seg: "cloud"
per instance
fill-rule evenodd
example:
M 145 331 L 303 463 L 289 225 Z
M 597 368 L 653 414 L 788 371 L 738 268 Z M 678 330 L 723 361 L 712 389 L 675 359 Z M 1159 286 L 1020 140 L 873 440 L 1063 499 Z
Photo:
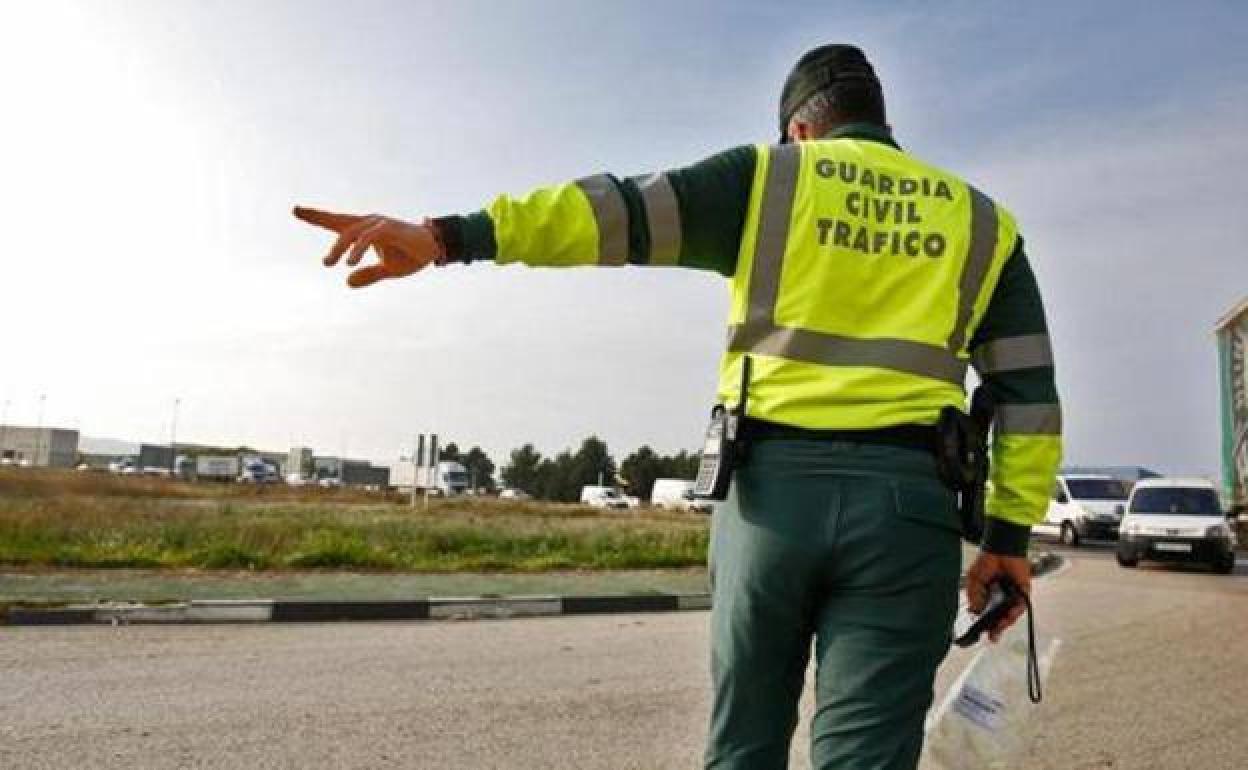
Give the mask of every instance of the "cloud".
M 605 170 L 628 174 L 685 163 L 740 142 L 772 138 L 775 90 L 800 49 L 832 39 L 860 41 L 884 73 L 901 139 L 920 154 L 971 177 L 1017 211 L 1047 295 L 1069 419 L 1071 460 L 1139 462 L 1209 473 L 1217 463 L 1212 319 L 1242 294 L 1244 136 L 1242 12 L 1229 4 L 1197 13 L 1084 4 L 1004 11 L 972 5 L 939 15 L 870 3 L 766 5 L 707 2 L 647 7 L 577 3 L 378 3 L 348 17 L 329 1 L 248 6 L 135 2 L 121 10 L 92 4 L 27 4 L 0 34 L 0 78 L 29 109 L 6 125 L 0 204 L 18 222 L 1 256 L 0 307 L 8 332 L 0 398 L 13 398 L 12 418 L 33 422 L 39 392 L 48 392 L 47 419 L 100 435 L 149 439 L 163 437 L 173 397 L 183 397 L 180 433 L 190 439 L 280 447 L 291 441 L 388 460 L 421 429 L 501 451 L 527 440 L 554 451 L 596 430 L 622 452 L 646 441 L 668 450 L 696 443 L 713 390 L 727 300 L 722 278 L 684 271 L 451 268 L 367 292 L 346 292 L 340 275 L 316 267 L 328 239 L 287 216 L 295 201 L 412 217 L 477 208 L 493 194 Z
M 1107 115 L 1080 124 L 1063 115 L 1003 141 L 967 173 L 1019 215 L 1030 256 L 1044 291 L 1055 344 L 1067 420 L 1069 460 L 1087 463 L 1143 463 L 1167 470 L 1216 475 L 1218 459 L 1217 375 L 1212 326 L 1217 317 L 1248 291 L 1243 245 L 1248 238 L 1248 220 L 1244 216 L 1243 177 L 1248 171 L 1248 148 L 1241 139 L 1248 130 L 1248 93 L 1235 90 L 1207 95 L 1204 100 Z

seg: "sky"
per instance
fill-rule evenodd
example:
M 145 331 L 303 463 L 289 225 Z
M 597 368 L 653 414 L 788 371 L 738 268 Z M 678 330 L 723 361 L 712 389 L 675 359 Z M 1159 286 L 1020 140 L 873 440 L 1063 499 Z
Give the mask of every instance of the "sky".
M 1248 48 L 1241 43 L 1248 12 L 1242 3 L 997 3 L 485 2 L 161 2 L 30 2 L 9 7 L 0 36 L 0 88 L 9 106 L 0 131 L 0 323 L 0 422 L 71 427 L 89 436 L 167 442 L 175 419 L 178 440 L 281 450 L 295 444 L 392 464 L 422 431 L 484 447 L 499 460 L 523 442 L 551 454 L 598 433 L 620 459 L 642 443 L 664 452 L 697 446 L 712 399 L 727 307 L 727 283 L 716 275 L 676 269 L 547 269 L 455 265 L 354 293 L 319 261 L 330 241 L 288 214 L 294 203 L 407 218 L 473 211 L 500 194 L 606 171 L 627 175 L 678 167 L 739 144 L 774 140 L 776 95 L 800 53 L 828 41 L 864 47 L 882 79 L 896 136 L 911 153 L 963 175 L 1016 213 L 1047 304 L 1064 407 L 1069 463 L 1146 465 L 1174 473 L 1218 474 L 1218 406 L 1213 322 L 1248 292 Z

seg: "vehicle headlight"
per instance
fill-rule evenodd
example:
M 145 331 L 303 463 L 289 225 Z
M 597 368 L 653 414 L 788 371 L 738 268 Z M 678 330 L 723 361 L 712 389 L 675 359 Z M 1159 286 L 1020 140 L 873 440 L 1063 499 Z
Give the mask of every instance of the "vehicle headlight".
M 1124 533 L 1131 536 L 1140 534 L 1141 530 L 1141 526 L 1137 523 L 1132 522 L 1125 525 L 1123 528 Z
M 1225 524 L 1218 524 L 1210 527 L 1205 531 L 1205 538 L 1224 539 L 1229 538 L 1231 533 L 1229 527 Z

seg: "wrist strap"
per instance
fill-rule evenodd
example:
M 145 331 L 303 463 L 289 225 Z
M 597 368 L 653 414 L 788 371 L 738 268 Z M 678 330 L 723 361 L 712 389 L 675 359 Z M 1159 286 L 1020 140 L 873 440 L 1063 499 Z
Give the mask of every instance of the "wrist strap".
M 1026 611 L 1028 630 L 1027 676 L 1029 700 L 1036 705 L 1041 702 L 1043 694 L 1036 647 L 1034 614 L 1031 600 L 1028 594 L 1021 592 L 1026 606 Z

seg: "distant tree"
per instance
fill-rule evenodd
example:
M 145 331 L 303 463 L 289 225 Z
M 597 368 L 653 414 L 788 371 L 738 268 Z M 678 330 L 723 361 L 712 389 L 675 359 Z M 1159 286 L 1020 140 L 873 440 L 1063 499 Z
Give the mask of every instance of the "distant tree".
M 610 486 L 616 484 L 617 468 L 605 442 L 595 436 L 590 436 L 583 441 L 581 446 L 574 456 L 573 473 L 577 488 L 574 499 L 579 499 L 581 486 L 600 484 Z
M 648 446 L 640 447 L 618 467 L 606 443 L 594 435 L 583 440 L 576 452 L 565 449 L 553 457 L 544 457 L 529 443 L 511 451 L 508 462 L 501 470 L 502 484 L 520 489 L 540 499 L 563 502 L 579 502 L 583 486 L 603 484 L 610 486 L 622 481 L 631 495 L 648 500 L 656 478 L 695 478 L 698 462 L 698 456 L 683 450 L 675 456 L 661 456 Z M 471 450 L 465 458 L 473 456 Z
M 553 499 L 551 496 L 556 465 L 552 458 L 542 458 L 535 470 L 534 484 L 531 494 L 538 499 L 547 500 Z
M 628 493 L 644 500 L 649 500 L 656 479 L 664 477 L 662 474 L 666 472 L 666 458 L 660 458 L 648 445 L 644 445 L 626 457 L 620 467 L 620 474 L 624 480 Z
M 646 500 L 651 497 L 655 480 L 662 478 L 675 478 L 693 480 L 696 476 L 699 459 L 697 454 L 683 450 L 675 455 L 658 455 L 648 446 L 643 446 L 627 457 L 621 466 L 621 475 L 626 483 L 629 493 Z
M 663 457 L 664 474 L 663 478 L 676 478 L 692 480 L 696 478 L 700 457 L 699 453 L 682 450 L 675 456 Z
M 577 477 L 575 456 L 569 451 L 565 449 L 553 459 L 547 458 L 542 461 L 538 469 L 538 479 L 536 487 L 536 496 L 543 499 L 561 502 L 576 502 L 579 498 L 580 486 Z
M 512 450 L 509 456 L 509 462 L 501 469 L 501 478 L 505 486 L 519 489 L 535 497 L 539 497 L 538 491 L 539 481 L 541 475 L 540 468 L 543 462 L 542 455 L 536 451 L 532 444 L 525 444 L 519 448 Z
M 464 465 L 464 458 L 455 442 L 450 442 L 440 449 L 439 454 L 439 460 L 443 462 L 456 462 Z
M 478 446 L 473 446 L 463 457 L 463 463 L 475 488 L 491 491 L 495 488 L 495 482 L 493 477 L 495 469 L 495 465 L 484 451 Z

